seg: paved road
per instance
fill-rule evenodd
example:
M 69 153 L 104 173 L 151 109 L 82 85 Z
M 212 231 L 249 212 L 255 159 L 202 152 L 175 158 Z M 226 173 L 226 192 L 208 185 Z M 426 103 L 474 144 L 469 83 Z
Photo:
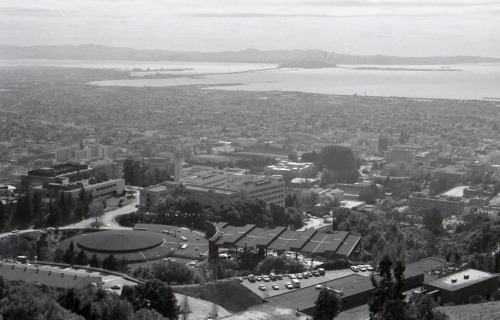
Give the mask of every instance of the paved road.
M 0 233 L 0 239 L 10 236 L 18 234 L 28 233 L 36 231 L 40 231 L 39 230 L 33 229 L 27 229 L 23 230 L 20 230 L 13 232 Z
M 139 203 L 139 199 L 137 196 L 136 199 L 130 203 L 120 208 L 115 209 L 107 212 L 102 216 L 98 218 L 102 224 L 101 229 L 125 230 L 129 230 L 132 228 L 124 227 L 120 226 L 116 221 L 116 217 L 122 215 L 131 213 L 137 210 L 136 205 L 140 204 Z M 65 229 L 86 228 L 91 227 L 94 222 L 95 224 L 95 218 L 90 218 L 73 224 L 61 227 L 58 229 Z

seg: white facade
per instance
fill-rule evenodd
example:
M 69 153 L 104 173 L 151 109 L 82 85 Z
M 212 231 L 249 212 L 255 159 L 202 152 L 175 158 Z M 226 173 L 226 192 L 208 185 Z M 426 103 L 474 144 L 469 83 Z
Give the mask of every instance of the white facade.
M 235 184 L 235 185 L 230 187 L 233 189 L 237 189 L 241 190 L 241 196 L 243 200 L 250 199 L 260 199 L 264 201 L 268 205 L 273 204 L 285 207 L 285 183 L 282 177 L 271 176 L 273 177 L 266 177 L 254 179 Z
M 199 172 L 189 176 L 182 178 L 181 182 L 185 183 L 202 186 L 217 188 L 227 188 L 226 176 L 225 172 L 220 170 L 209 170 L 207 171 Z

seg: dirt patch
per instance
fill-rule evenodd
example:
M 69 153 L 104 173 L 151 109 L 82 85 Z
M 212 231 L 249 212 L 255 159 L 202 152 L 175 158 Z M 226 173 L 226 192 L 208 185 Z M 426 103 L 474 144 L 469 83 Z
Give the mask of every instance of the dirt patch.
M 183 294 L 215 303 L 234 313 L 243 311 L 253 306 L 262 304 L 262 299 L 251 291 L 233 280 L 227 280 L 201 285 L 179 286 L 173 287 L 174 291 Z

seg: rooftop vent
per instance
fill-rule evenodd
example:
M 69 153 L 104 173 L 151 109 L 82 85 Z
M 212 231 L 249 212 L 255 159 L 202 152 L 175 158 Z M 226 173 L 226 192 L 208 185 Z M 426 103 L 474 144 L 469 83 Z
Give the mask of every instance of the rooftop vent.
M 467 279 L 465 280 L 469 279 L 469 274 L 465 274 L 464 277 L 464 279 Z
M 457 279 L 453 278 L 455 279 L 451 279 L 451 283 L 456 283 L 457 281 Z

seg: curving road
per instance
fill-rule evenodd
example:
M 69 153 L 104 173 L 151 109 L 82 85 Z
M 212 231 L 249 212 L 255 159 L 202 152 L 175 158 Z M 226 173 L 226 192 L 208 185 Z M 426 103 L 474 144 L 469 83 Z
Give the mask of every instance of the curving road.
M 136 199 L 130 203 L 120 208 L 115 209 L 107 212 L 102 216 L 98 218 L 101 223 L 101 229 L 125 230 L 129 230 L 133 228 L 120 226 L 116 221 L 116 217 L 122 215 L 129 214 L 137 210 L 136 205 L 140 204 L 139 203 L 139 199 L 137 196 Z M 94 222 L 95 224 L 95 218 L 90 218 L 76 223 L 61 227 L 58 229 L 71 229 L 86 228 L 91 227 Z

